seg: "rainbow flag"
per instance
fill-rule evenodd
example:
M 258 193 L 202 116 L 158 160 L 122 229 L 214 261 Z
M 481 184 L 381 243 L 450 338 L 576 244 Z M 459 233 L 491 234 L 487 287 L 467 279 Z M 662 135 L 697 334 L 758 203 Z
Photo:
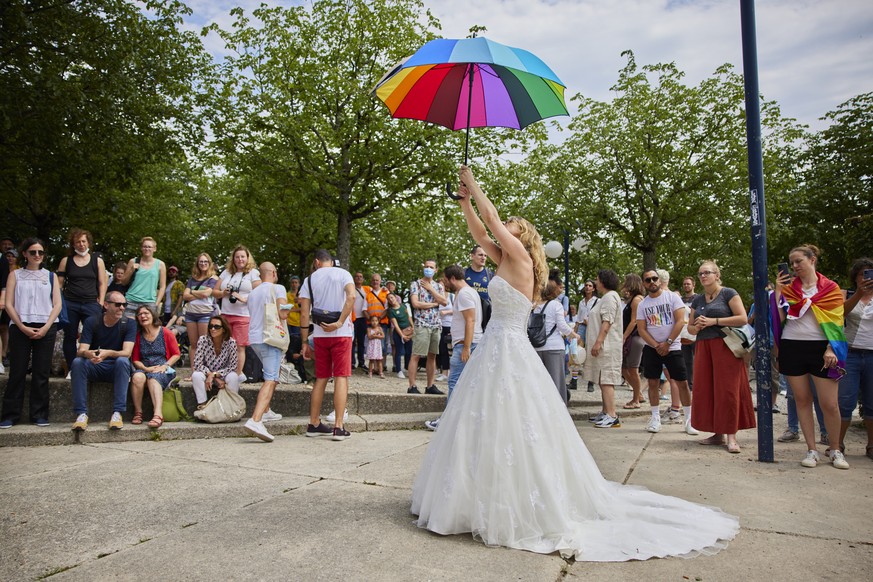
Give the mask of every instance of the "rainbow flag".
M 848 350 L 847 341 L 843 331 L 844 319 L 844 301 L 839 286 L 835 283 L 817 272 L 817 292 L 810 298 L 803 297 L 801 278 L 796 277 L 789 286 L 783 288 L 782 293 L 788 304 L 787 319 L 798 319 L 811 309 L 824 334 L 837 358 L 837 366 L 829 369 L 828 375 L 831 379 L 838 380 L 844 375 Z

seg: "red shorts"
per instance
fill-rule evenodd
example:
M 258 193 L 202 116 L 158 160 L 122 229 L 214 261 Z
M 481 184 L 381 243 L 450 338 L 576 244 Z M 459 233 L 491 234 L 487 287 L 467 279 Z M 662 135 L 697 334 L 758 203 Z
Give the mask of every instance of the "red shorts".
M 352 373 L 351 362 L 353 337 L 319 337 L 314 339 L 315 355 L 315 372 L 316 378 L 349 377 Z
M 249 338 L 249 329 L 250 319 L 249 317 L 234 315 L 224 315 L 231 328 L 231 334 L 238 346 L 243 347 L 250 345 Z

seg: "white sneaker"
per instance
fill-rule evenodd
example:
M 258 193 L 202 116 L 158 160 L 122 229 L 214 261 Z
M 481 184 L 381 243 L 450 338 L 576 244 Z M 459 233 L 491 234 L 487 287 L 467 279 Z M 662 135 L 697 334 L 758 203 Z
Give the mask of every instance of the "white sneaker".
M 263 424 L 263 422 L 256 422 L 250 418 L 243 427 L 250 434 L 266 442 L 272 442 L 275 438 L 266 429 Z
M 284 417 L 280 414 L 276 413 L 269 408 L 262 416 L 262 422 L 268 422 L 279 421 Z
M 646 430 L 651 433 L 658 433 L 661 428 L 661 422 L 660 417 L 651 416 L 646 426 Z
M 405 379 L 406 377 L 405 371 L 401 370 L 397 372 L 397 377 L 401 379 Z
M 4 375 L 6 372 L 4 365 L 0 361 L 0 375 Z
M 440 382 L 449 380 L 448 379 L 448 377 L 443 374 L 438 374 L 435 379 L 435 381 L 440 381 Z
M 326 422 L 329 424 L 335 424 L 336 420 L 336 412 L 334 409 L 326 418 Z M 348 411 L 349 410 L 345 409 L 343 417 L 344 424 L 348 419 Z
M 699 435 L 699 431 L 696 430 L 691 424 L 690 420 L 686 421 L 684 425 L 684 429 L 686 434 L 694 436 Z
M 247 377 L 245 374 L 241 373 L 238 376 L 240 384 L 245 383 L 247 379 Z
M 850 467 L 848 463 L 845 459 L 844 454 L 839 450 L 831 450 L 830 456 L 832 463 L 835 468 L 842 469 L 849 469 Z
M 68 372 L 65 378 L 67 380 L 71 380 L 71 372 Z M 2 364 L 0 364 L 0 367 L 2 367 Z
M 669 407 L 661 413 L 661 418 L 662 422 L 675 423 L 681 421 L 682 412 L 678 410 L 673 409 L 672 407 Z
M 437 430 L 439 425 L 440 419 L 438 418 L 439 419 L 426 421 L 424 424 L 425 424 L 426 428 L 432 431 L 436 431 Z
M 801 465 L 808 468 L 813 468 L 817 466 L 820 456 L 817 451 L 809 450 L 805 458 L 801 461 Z

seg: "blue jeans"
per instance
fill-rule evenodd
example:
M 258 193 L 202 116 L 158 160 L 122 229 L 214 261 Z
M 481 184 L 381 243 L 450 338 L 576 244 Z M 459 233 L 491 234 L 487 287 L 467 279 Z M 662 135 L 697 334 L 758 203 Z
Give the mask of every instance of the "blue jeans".
M 251 347 L 261 361 L 263 370 L 264 380 L 278 382 L 280 366 L 283 358 L 283 352 L 279 348 L 263 343 L 252 343 Z
M 461 356 L 463 348 L 463 343 L 454 344 L 450 362 L 450 371 L 448 379 L 448 387 L 447 404 L 455 387 L 467 363 L 462 361 Z M 478 344 L 472 343 L 470 352 L 472 354 Z
M 412 340 L 405 341 L 395 329 L 393 332 L 394 347 L 395 347 L 393 355 L 394 369 L 395 372 L 408 369 L 412 353 Z M 401 368 L 401 357 L 403 357 L 403 365 Z
M 838 397 L 841 417 L 842 421 L 849 421 L 858 403 L 859 395 L 862 402 L 862 416 L 866 419 L 873 419 L 873 350 L 850 350 L 846 362 L 846 375 L 840 380 Z
M 63 354 L 68 367 L 70 367 L 76 356 L 78 335 L 80 323 L 84 323 L 91 316 L 102 314 L 102 308 L 96 301 L 85 303 L 73 301 L 65 299 L 68 319 L 68 323 L 64 325 Z
M 790 385 L 786 380 L 787 393 L 786 397 L 788 410 L 788 429 L 795 433 L 799 433 L 799 424 L 796 403 Z M 822 435 L 827 435 L 822 411 L 819 404 L 814 384 L 811 377 L 809 381 L 811 390 L 813 397 L 814 408 L 819 427 Z
M 107 359 L 96 365 L 86 358 L 77 357 L 72 361 L 71 370 L 72 390 L 74 411 L 76 415 L 88 413 L 88 388 L 89 382 L 113 382 L 113 412 L 126 412 L 127 396 L 131 373 L 131 364 L 129 358 L 123 357 L 112 359 Z

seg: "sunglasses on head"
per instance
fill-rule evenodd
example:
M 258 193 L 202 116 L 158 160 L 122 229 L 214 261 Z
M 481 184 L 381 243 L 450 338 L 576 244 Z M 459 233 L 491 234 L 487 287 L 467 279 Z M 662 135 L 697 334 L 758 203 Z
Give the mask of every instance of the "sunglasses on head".
M 44 256 L 46 251 L 42 250 L 28 250 L 27 253 L 31 256 L 35 256 L 33 257 L 40 256 Z
M 643 280 L 647 283 L 656 282 L 660 279 L 659 278 L 658 276 L 654 276 L 652 277 L 648 277 Z
M 222 325 L 210 324 L 207 326 L 209 330 L 223 329 L 223 327 Z

